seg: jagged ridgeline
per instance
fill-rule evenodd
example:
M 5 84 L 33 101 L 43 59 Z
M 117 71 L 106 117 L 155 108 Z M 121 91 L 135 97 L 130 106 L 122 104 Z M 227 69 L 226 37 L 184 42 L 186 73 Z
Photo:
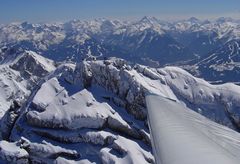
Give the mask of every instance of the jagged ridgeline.
M 20 50 L 31 50 L 36 52 L 55 61 L 71 61 L 78 62 L 84 59 L 100 59 L 113 56 L 125 59 L 132 62 L 147 65 L 153 67 L 157 67 L 172 64 L 180 66 L 189 71 L 196 76 L 201 77 L 214 83 L 234 82 L 239 83 L 239 68 L 239 52 L 240 26 L 239 21 L 228 18 L 221 18 L 211 21 L 192 18 L 186 20 L 171 22 L 162 21 L 152 17 L 145 17 L 136 21 L 124 21 L 104 19 L 99 19 L 88 21 L 75 20 L 63 23 L 32 24 L 27 22 L 19 23 L 13 23 L 6 25 L 0 26 L 0 48 L 1 58 L 6 55 L 15 54 Z
M 240 87 L 231 83 L 219 85 L 213 85 L 201 79 L 197 78 L 180 68 L 174 67 L 153 68 L 137 64 L 131 64 L 121 58 L 110 58 L 102 60 L 86 60 L 75 63 L 71 62 L 55 62 L 32 51 L 20 51 L 11 55 L 5 56 L 0 67 L 0 98 L 1 104 L 0 108 L 1 128 L 0 154 L 1 162 L 42 163 L 134 163 L 154 163 L 150 139 L 150 135 L 147 122 L 147 113 L 145 97 L 149 93 L 163 96 L 173 100 L 206 117 L 197 117 L 203 119 L 208 119 L 223 125 L 217 125 L 209 120 L 201 122 L 201 130 L 206 133 L 209 128 L 214 129 L 219 133 L 210 133 L 215 138 L 219 138 L 222 144 L 234 149 L 228 150 L 235 154 L 240 154 L 239 134 L 235 132 L 240 129 L 239 111 L 240 107 Z

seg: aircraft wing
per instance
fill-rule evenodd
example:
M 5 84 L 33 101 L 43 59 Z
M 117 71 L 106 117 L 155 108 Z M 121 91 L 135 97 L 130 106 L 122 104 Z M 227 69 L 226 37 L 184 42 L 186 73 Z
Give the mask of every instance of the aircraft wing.
M 215 123 L 175 101 L 156 95 L 148 95 L 146 98 L 148 113 L 148 118 L 151 136 L 151 140 L 156 163 L 159 164 L 239 164 L 240 148 L 239 142 L 240 140 L 239 134 L 232 130 Z M 226 136 L 231 139 L 226 139 Z

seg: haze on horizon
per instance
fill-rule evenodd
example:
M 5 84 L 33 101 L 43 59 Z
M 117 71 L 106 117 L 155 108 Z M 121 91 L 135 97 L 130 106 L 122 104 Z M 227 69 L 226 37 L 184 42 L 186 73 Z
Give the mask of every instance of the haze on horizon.
M 99 18 L 128 19 L 138 19 L 144 16 L 153 16 L 160 19 L 167 20 L 185 19 L 191 17 L 196 17 L 202 19 L 211 19 L 221 17 L 231 17 L 236 19 L 240 19 L 240 1 L 238 0 L 200 0 L 170 0 L 166 1 L 160 0 L 152 0 L 148 1 L 144 0 L 123 0 L 119 1 L 115 0 L 67 0 L 37 0 L 39 1 L 31 0 L 26 0 L 22 1 L 16 0 L 0 0 L 1 3 L 0 8 L 0 24 L 2 24 L 19 21 L 40 22 L 62 21 L 66 21 L 74 19 L 84 19 L 82 20 Z

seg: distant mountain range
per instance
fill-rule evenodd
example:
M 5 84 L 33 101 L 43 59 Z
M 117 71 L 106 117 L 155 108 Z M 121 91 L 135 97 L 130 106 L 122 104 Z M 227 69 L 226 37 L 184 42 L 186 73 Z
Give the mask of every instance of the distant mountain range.
M 220 18 L 212 21 L 206 20 L 200 20 L 193 17 L 186 20 L 171 22 L 162 21 L 152 17 L 144 17 L 137 21 L 124 21 L 103 19 L 99 19 L 88 21 L 75 20 L 64 23 L 32 24 L 27 22 L 4 25 L 0 27 L 0 49 L 1 58 L 17 51 L 31 50 L 56 61 L 64 61 L 69 60 L 74 62 L 86 59 L 102 59 L 105 57 L 119 57 L 135 63 L 139 63 L 155 67 L 160 67 L 166 65 L 177 65 L 188 70 L 196 76 L 202 77 L 207 80 L 214 82 L 238 82 L 237 76 L 239 76 L 239 65 L 240 59 L 239 55 L 240 27 L 240 21 L 229 18 Z

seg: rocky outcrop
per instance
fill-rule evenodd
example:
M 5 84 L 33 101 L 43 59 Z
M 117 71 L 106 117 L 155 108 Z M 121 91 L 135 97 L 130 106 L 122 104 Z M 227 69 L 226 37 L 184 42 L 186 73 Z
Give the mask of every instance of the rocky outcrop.
M 29 156 L 28 152 L 24 149 L 17 146 L 17 143 L 10 143 L 6 141 L 0 141 L 0 163 L 2 158 L 3 162 L 10 163 L 24 164 L 28 164 L 29 160 L 28 161 Z
M 26 164 L 31 163 L 50 163 L 54 162 L 56 158 L 60 157 L 72 159 L 76 159 L 80 157 L 80 154 L 73 150 L 71 150 L 65 149 L 59 146 L 55 146 L 48 142 L 44 141 L 41 143 L 37 143 L 31 142 L 25 138 L 23 136 L 19 141 L 12 143 L 5 141 L 0 141 L 0 162 L 2 160 L 8 163 Z
M 39 91 L 33 100 L 34 104 L 33 109 L 26 114 L 26 119 L 28 123 L 33 126 L 50 128 L 59 129 L 74 130 L 84 128 L 98 129 L 107 128 L 121 132 L 129 135 L 135 138 L 141 138 L 137 131 L 130 126 L 121 118 L 119 114 L 106 103 L 98 103 L 91 93 L 86 90 L 85 89 L 69 97 L 67 91 L 58 84 L 56 83 L 57 79 L 54 78 L 45 83 Z M 42 96 L 41 92 L 46 93 L 46 88 L 50 94 L 50 87 L 54 87 L 53 91 L 55 95 L 51 100 L 46 101 L 40 96 Z M 56 104 L 56 101 L 60 101 L 60 104 Z M 44 109 L 39 111 L 40 108 L 44 108 Z M 35 109 L 36 107 L 37 111 Z
M 127 62 L 123 60 L 119 59 L 113 60 L 107 60 L 103 62 L 99 61 L 93 62 L 83 62 L 78 65 L 75 72 L 80 72 L 82 76 L 76 76 L 76 81 L 83 80 L 82 82 L 84 86 L 88 86 L 96 84 L 101 86 L 117 95 L 121 99 L 113 98 L 113 100 L 116 104 L 121 106 L 125 106 L 127 110 L 137 118 L 142 120 L 146 119 L 146 115 L 144 95 L 148 90 L 136 79 L 135 74 L 136 72 L 131 72 L 131 66 L 127 64 Z
M 23 108 L 22 113 L 15 117 L 15 110 L 9 113 L 11 119 L 6 119 L 12 129 L 4 134 L 10 135 L 10 140 L 19 143 L 19 147 L 25 149 L 29 154 L 28 160 L 35 162 L 43 162 L 43 156 L 48 163 L 94 162 L 99 163 L 153 163 L 154 161 L 151 151 L 150 142 L 150 136 L 147 124 L 147 113 L 145 98 L 146 94 L 157 94 L 181 103 L 215 121 L 235 129 L 239 113 L 239 103 L 240 93 L 238 93 L 239 87 L 230 84 L 215 86 L 196 78 L 179 68 L 174 67 L 170 67 L 155 69 L 140 65 L 132 65 L 121 59 L 113 58 L 113 59 L 98 61 L 83 61 L 78 63 L 76 67 L 73 63 L 60 65 L 56 70 L 50 73 L 40 81 Z
M 43 158 L 48 159 L 55 159 L 60 156 L 69 158 L 76 159 L 81 155 L 76 152 L 77 151 L 65 149 L 59 146 L 55 146 L 48 142 L 44 141 L 41 143 L 37 143 L 31 142 L 28 140 L 24 138 L 21 138 L 21 139 L 19 142 L 21 148 L 24 149 L 30 154 L 30 158 L 31 158 L 34 160 L 38 159 L 39 160 L 38 158 L 41 158 L 42 162 L 44 162 Z M 37 159 L 34 159 L 35 158 Z
M 9 140 L 10 135 L 13 127 L 14 127 L 14 125 L 20 114 L 20 106 L 18 102 L 17 101 L 13 101 L 13 103 L 10 107 L 10 108 L 5 114 L 1 120 L 0 131 L 1 129 L 0 133 L 1 135 L 0 139 L 1 138 L 5 140 Z
M 75 71 L 81 73 L 81 76 L 75 76 L 75 81 L 81 81 L 85 85 L 99 85 L 114 94 L 113 98 L 110 98 L 116 105 L 124 107 L 130 114 L 134 115 L 136 119 L 145 120 L 146 118 L 145 94 L 157 94 L 178 101 L 180 101 L 188 106 L 192 109 L 217 122 L 230 127 L 234 129 L 239 127 L 239 118 L 240 112 L 239 103 L 240 93 L 236 91 L 240 88 L 233 84 L 226 84 L 217 86 L 209 84 L 209 83 L 201 79 L 196 78 L 182 69 L 175 67 L 168 67 L 156 69 L 140 65 L 139 64 L 132 66 L 122 59 L 114 58 L 110 60 L 98 61 L 86 61 L 79 63 Z M 89 77 L 86 82 L 85 77 Z M 79 69 L 84 68 L 86 69 Z
M 90 153 L 86 150 L 82 150 L 74 146 L 80 155 L 73 160 L 79 161 L 90 156 L 95 158 L 98 161 L 104 161 L 100 155 L 94 152 L 99 149 L 99 151 L 107 148 L 112 149 L 114 152 L 109 153 L 115 156 L 114 153 L 119 153 L 124 157 L 132 159 L 134 161 L 135 156 L 138 151 L 148 154 L 146 158 L 142 157 L 144 163 L 148 163 L 154 160 L 150 152 L 150 140 L 146 133 L 147 129 L 143 124 L 139 124 L 137 120 L 128 119 L 132 116 L 128 114 L 121 114 L 121 112 L 114 109 L 112 105 L 116 106 L 99 100 L 99 96 L 105 93 L 89 88 L 91 90 L 84 89 L 81 80 L 75 85 L 70 83 L 71 75 L 63 73 L 59 76 L 51 78 L 42 84 L 34 96 L 29 107 L 21 118 L 16 123 L 12 132 L 11 140 L 16 141 L 21 140 L 22 136 L 26 137 L 29 140 L 27 145 L 33 145 L 31 146 L 23 146 L 32 156 L 30 157 L 31 161 L 36 161 L 41 162 L 40 154 L 35 152 L 40 152 L 43 143 L 38 142 L 34 143 L 30 140 L 35 140 L 29 134 L 46 138 L 51 141 L 56 141 L 64 144 L 60 148 L 66 149 L 67 145 L 75 144 L 76 145 L 90 145 L 83 148 L 86 149 L 93 147 L 94 151 Z M 137 144 L 133 148 L 136 153 L 129 154 L 128 152 L 121 154 L 121 149 L 119 149 L 115 146 L 114 141 L 121 137 L 121 138 L 125 138 L 126 142 L 135 143 Z M 53 161 L 51 154 L 54 154 L 54 161 L 56 159 L 65 161 L 64 153 L 54 153 L 50 148 L 43 148 L 50 151 L 44 153 L 48 154 L 45 158 L 51 161 Z M 16 127 L 20 127 L 23 123 L 27 124 L 19 131 Z M 140 147 L 137 142 L 142 143 L 139 145 L 145 145 L 145 148 Z M 124 147 L 128 151 L 132 151 L 126 146 Z M 45 97 L 46 93 L 48 93 L 48 97 Z M 120 101 L 121 99 L 117 100 L 117 97 L 115 101 Z M 124 109 L 116 109 L 120 111 Z

